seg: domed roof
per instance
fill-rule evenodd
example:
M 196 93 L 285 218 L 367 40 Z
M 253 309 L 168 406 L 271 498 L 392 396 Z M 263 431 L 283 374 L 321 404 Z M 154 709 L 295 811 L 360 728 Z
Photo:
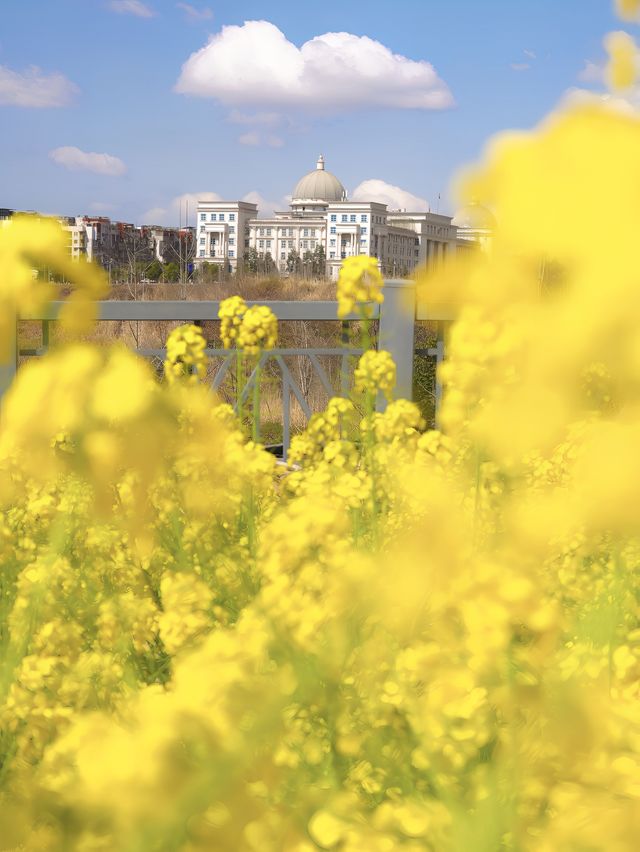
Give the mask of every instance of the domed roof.
M 346 200 L 346 192 L 344 187 L 335 175 L 325 170 L 324 157 L 320 155 L 315 170 L 310 172 L 298 181 L 292 193 L 292 201 L 310 200 L 332 202 Z
M 472 202 L 464 206 L 458 210 L 452 220 L 452 225 L 462 228 L 466 228 L 472 230 L 486 230 L 490 231 L 495 230 L 497 222 L 492 212 L 487 208 L 473 200 Z

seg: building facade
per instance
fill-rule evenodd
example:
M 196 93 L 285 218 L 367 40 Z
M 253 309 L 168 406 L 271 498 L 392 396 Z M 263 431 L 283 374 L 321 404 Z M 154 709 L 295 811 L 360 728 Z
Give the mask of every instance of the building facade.
M 391 277 L 406 275 L 419 265 L 441 263 L 457 249 L 457 230 L 450 217 L 428 212 L 389 211 L 386 205 L 378 202 L 350 201 L 342 184 L 336 176 L 326 170 L 324 158 L 320 156 L 314 170 L 306 175 L 295 185 L 288 211 L 275 212 L 271 218 L 259 218 L 257 205 L 244 202 L 198 202 L 195 265 L 207 263 L 219 264 L 231 272 L 243 267 L 249 257 L 267 260 L 282 274 L 296 264 L 304 273 L 306 264 L 317 268 L 318 258 L 322 259 L 325 274 L 335 279 L 343 258 L 363 254 L 377 257 L 382 273 Z

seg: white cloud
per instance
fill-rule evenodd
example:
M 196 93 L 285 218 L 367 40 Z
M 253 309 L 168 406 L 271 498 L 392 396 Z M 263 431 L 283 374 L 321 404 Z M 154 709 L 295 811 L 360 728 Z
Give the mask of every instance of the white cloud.
M 360 183 L 354 190 L 350 197 L 354 201 L 380 202 L 387 205 L 390 210 L 405 209 L 412 212 L 425 212 L 429 210 L 429 205 L 426 200 L 396 186 L 379 179 L 369 179 Z
M 586 59 L 584 66 L 578 74 L 577 77 L 579 81 L 588 84 L 602 84 L 604 80 L 604 65 Z
M 44 74 L 37 66 L 31 66 L 23 72 L 14 71 L 5 66 L 0 66 L 0 106 L 13 106 L 33 108 L 63 107 L 68 105 L 79 91 L 77 86 L 60 73 Z
M 535 51 L 529 49 L 525 49 L 523 52 L 526 57 L 530 59 L 536 59 L 537 57 L 537 53 L 536 55 Z
M 174 198 L 164 207 L 153 207 L 142 214 L 141 220 L 143 224 L 175 226 L 189 224 L 193 225 L 195 221 L 198 201 L 218 201 L 225 200 L 219 195 L 212 192 L 202 192 L 198 193 L 185 193 Z
M 227 119 L 233 123 L 248 125 L 275 125 L 281 122 L 283 118 L 280 113 L 270 112 L 244 113 L 233 109 Z
M 224 26 L 202 49 L 191 55 L 184 65 L 175 89 L 183 94 L 214 98 L 231 106 L 262 104 L 325 111 L 357 107 L 441 109 L 453 106 L 452 93 L 430 63 L 423 60 L 415 61 L 393 52 L 378 41 L 343 32 L 318 35 L 297 48 L 276 26 L 267 21 L 249 21 L 240 26 Z
M 530 63 L 511 63 L 510 66 L 513 71 L 520 72 L 525 71 L 530 69 Z
M 126 171 L 126 167 L 123 161 L 116 157 L 105 153 L 85 152 L 74 146 L 65 146 L 54 149 L 48 155 L 55 163 L 72 171 L 87 171 L 102 175 L 115 176 L 122 176 Z
M 258 146 L 265 145 L 269 147 L 278 148 L 284 146 L 284 140 L 280 137 L 274 134 L 264 134 L 257 131 L 250 131 L 238 137 L 238 142 L 241 144 L 251 146 Z
M 180 2 L 175 5 L 184 12 L 188 21 L 191 22 L 197 22 L 205 20 L 211 20 L 213 17 L 213 13 L 211 9 L 207 7 L 203 7 L 202 9 L 198 9 L 190 4 L 183 2 Z
M 110 0 L 109 8 L 113 11 L 120 14 L 130 14 L 142 18 L 150 18 L 154 16 L 153 10 L 140 0 Z
M 89 204 L 89 208 L 90 212 L 99 213 L 108 213 L 112 212 L 117 208 L 113 204 L 105 202 L 98 201 L 94 201 Z
M 278 201 L 272 201 L 265 199 L 258 191 L 251 191 L 244 196 L 241 200 L 247 202 L 257 204 L 258 208 L 258 216 L 261 218 L 267 218 L 272 217 L 275 211 L 283 210 L 288 204 L 288 200 L 284 198 Z

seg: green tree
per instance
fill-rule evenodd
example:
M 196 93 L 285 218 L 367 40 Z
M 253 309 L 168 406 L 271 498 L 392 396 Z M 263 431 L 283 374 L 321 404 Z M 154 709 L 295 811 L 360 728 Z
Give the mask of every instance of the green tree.
M 147 279 L 155 282 L 159 281 L 162 276 L 163 270 L 163 266 L 159 260 L 156 259 L 150 263 L 146 270 L 146 275 Z
M 258 251 L 254 248 L 245 249 L 243 256 L 243 264 L 246 271 L 253 273 L 257 273 L 258 269 Z
M 169 262 L 164 267 L 164 277 L 167 282 L 174 283 L 180 280 L 180 271 L 178 265 L 173 262 Z
M 315 276 L 326 276 L 326 255 L 324 246 L 320 244 L 314 249 L 312 257 L 312 271 Z
M 301 264 L 301 259 L 299 253 L 293 248 L 289 253 L 286 262 L 286 266 L 287 272 L 297 274 L 300 272 Z

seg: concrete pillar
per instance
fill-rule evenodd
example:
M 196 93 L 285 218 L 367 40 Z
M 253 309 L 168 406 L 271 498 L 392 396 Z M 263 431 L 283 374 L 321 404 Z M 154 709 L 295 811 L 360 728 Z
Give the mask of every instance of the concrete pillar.
M 410 280 L 392 280 L 385 280 L 384 291 L 384 302 L 381 306 L 378 348 L 389 352 L 396 363 L 397 378 L 395 398 L 412 399 L 415 319 L 416 309 L 416 293 L 415 282 Z M 378 399 L 377 409 L 383 411 L 386 407 L 386 401 Z

